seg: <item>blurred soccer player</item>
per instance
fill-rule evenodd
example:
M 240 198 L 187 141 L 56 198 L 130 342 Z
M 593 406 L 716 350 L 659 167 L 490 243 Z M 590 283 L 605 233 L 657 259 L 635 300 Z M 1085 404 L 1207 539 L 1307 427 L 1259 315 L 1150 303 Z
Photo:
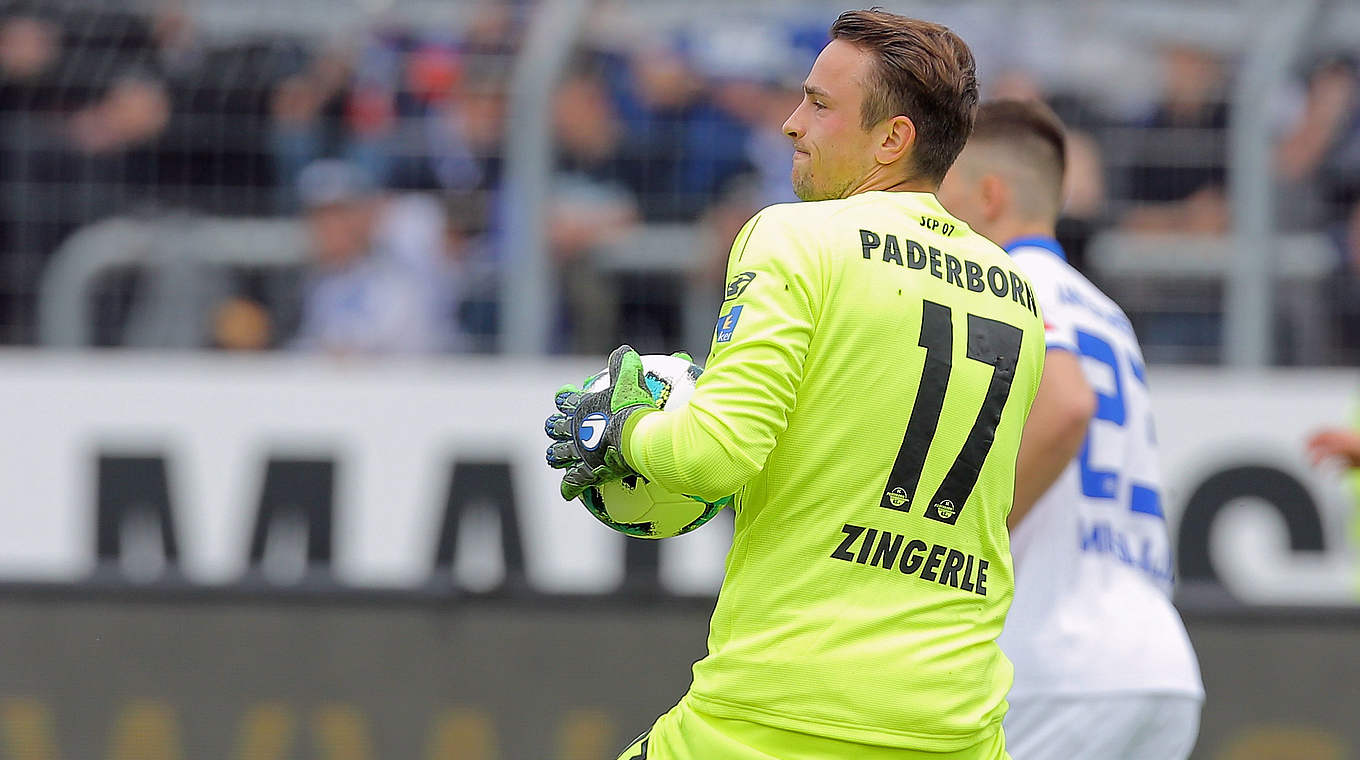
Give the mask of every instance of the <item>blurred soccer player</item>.
M 842 13 L 805 82 L 803 98 L 783 127 L 793 146 L 792 186 L 806 203 L 769 206 L 745 224 L 730 252 L 727 289 L 707 368 L 684 411 L 655 411 L 635 352 L 623 346 L 611 356 L 612 390 L 586 394 L 567 388 L 548 427 L 556 439 L 548 460 L 567 471 L 564 496 L 634 471 L 674 491 L 713 500 L 735 493 L 736 527 L 708 643 L 688 694 L 621 757 L 695 760 L 1005 758 L 1001 723 L 1012 669 L 996 644 L 1013 589 L 1005 515 L 1010 508 L 1020 435 L 1043 368 L 1042 322 L 1028 283 L 1003 251 L 950 216 L 932 194 L 970 133 L 978 96 L 973 57 L 964 42 L 944 27 L 876 10 Z
M 1123 311 L 1067 263 L 1053 233 L 1061 209 L 1065 151 L 1063 125 L 1047 107 L 1035 101 L 995 101 L 980 107 L 974 134 L 940 188 L 940 201 L 979 232 L 1002 244 L 1032 281 L 1044 314 L 1048 353 L 1040 389 L 1024 431 L 1017 467 L 1015 503 L 1009 517 L 1016 574 L 1015 600 L 1000 642 L 1016 669 L 1005 728 L 1010 750 L 1016 760 L 1173 760 L 1188 756 L 1195 742 L 1203 693 L 1196 659 L 1180 618 L 1171 603 L 1172 556 L 1162 510 L 1154 433 L 1141 348 Z

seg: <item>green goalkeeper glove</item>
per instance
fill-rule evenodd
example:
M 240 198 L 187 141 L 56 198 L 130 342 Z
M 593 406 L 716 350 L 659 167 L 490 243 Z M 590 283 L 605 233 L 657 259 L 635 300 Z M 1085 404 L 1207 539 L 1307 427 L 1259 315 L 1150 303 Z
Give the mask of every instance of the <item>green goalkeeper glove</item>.
M 622 450 L 622 435 L 627 418 L 640 411 L 659 409 L 645 382 L 645 374 L 640 355 L 625 343 L 610 355 L 608 367 L 610 386 L 602 391 L 586 392 L 572 385 L 563 386 L 554 397 L 559 412 L 548 417 L 544 424 L 547 434 L 556 441 L 547 450 L 547 462 L 554 468 L 567 469 L 560 488 L 563 499 L 572 500 L 589 488 L 637 474 L 625 461 Z

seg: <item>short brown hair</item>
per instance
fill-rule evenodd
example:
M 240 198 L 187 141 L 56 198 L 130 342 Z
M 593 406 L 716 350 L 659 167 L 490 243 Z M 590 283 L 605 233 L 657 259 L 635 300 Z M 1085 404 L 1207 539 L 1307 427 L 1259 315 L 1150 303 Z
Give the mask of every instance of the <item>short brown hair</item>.
M 947 27 L 875 9 L 846 11 L 839 16 L 829 29 L 830 38 L 848 42 L 877 55 L 877 66 L 869 81 L 861 83 L 866 91 L 861 116 L 865 130 L 892 116 L 905 115 L 911 119 L 918 133 L 913 159 L 915 173 L 934 182 L 941 181 L 971 135 L 979 98 L 975 60 L 967 44 Z
M 1000 99 L 986 102 L 978 109 L 972 140 L 979 142 L 996 142 L 1005 144 L 1008 156 L 1033 168 L 1047 182 L 1057 209 L 1061 207 L 1062 187 L 1066 164 L 1066 132 L 1063 122 L 1048 106 L 1036 100 Z

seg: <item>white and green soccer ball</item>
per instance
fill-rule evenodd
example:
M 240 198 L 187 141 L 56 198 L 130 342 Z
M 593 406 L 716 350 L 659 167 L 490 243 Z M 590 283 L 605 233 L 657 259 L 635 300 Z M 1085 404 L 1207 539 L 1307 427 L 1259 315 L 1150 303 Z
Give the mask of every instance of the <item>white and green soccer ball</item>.
M 579 497 L 591 514 L 610 528 L 634 537 L 657 539 L 671 537 L 690 532 L 706 523 L 731 502 L 731 496 L 712 502 L 670 491 L 639 476 L 630 476 L 621 480 L 588 489 Z M 641 356 L 645 375 L 644 380 L 660 409 L 673 411 L 688 405 L 702 368 L 681 357 L 655 354 Z M 601 371 L 590 377 L 583 385 L 584 392 L 595 392 L 609 388 L 608 371 Z

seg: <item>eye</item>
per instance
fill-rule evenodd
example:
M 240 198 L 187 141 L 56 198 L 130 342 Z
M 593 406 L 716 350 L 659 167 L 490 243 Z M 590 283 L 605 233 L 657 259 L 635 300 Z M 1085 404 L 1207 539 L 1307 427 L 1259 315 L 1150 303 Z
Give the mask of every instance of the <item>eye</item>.
M 825 104 L 817 100 L 813 100 L 812 102 L 814 106 L 818 111 L 824 110 L 828 107 Z

